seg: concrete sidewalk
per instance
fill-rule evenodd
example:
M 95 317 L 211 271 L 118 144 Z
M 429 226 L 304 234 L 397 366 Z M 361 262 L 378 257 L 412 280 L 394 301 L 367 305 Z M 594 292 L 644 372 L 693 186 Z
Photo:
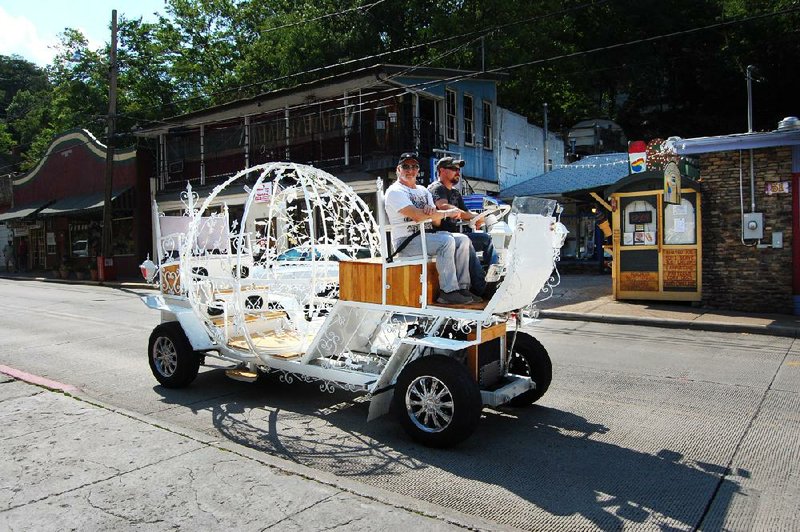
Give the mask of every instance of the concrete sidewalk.
M 5 458 L 0 463 L 0 530 L 117 530 L 122 529 L 173 530 L 182 528 L 196 530 L 420 530 L 499 529 L 495 523 L 318 471 L 223 440 L 213 440 L 205 435 L 90 400 L 71 387 L 0 366 L 0 451 Z
M 585 274 L 562 275 L 560 282 L 553 291 L 553 296 L 536 304 L 542 318 L 638 325 L 699 330 L 761 334 L 788 337 L 800 337 L 800 316 L 777 314 L 757 314 L 707 309 L 687 303 L 668 303 L 648 301 L 615 301 L 611 294 L 611 275 Z M 153 289 L 152 285 L 133 279 L 104 282 L 84 280 L 63 280 L 22 273 L 0 273 L 0 278 L 59 283 L 97 285 L 131 289 Z
M 669 303 L 649 301 L 615 301 L 611 294 L 611 275 L 563 275 L 561 281 L 553 291 L 552 297 L 537 304 L 541 318 L 561 319 L 688 329 L 796 337 L 800 336 L 800 316 L 777 314 L 758 314 L 708 309 L 688 303 Z

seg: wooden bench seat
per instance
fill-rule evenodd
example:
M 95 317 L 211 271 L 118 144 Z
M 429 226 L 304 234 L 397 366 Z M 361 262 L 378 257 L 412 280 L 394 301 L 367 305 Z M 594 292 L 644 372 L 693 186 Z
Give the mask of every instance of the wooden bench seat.
M 339 266 L 339 294 L 340 300 L 382 304 L 382 258 L 375 257 L 350 261 L 340 261 Z M 421 302 L 422 287 L 420 281 L 422 267 L 419 263 L 386 268 L 386 304 L 391 305 L 421 308 Z M 427 263 L 427 305 L 434 303 L 439 293 L 438 274 L 434 260 Z

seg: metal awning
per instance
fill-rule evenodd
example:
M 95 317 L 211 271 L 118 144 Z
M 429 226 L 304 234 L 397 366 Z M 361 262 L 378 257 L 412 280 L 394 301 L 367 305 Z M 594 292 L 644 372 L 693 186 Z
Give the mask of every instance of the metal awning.
M 16 207 L 13 209 L 4 213 L 0 214 L 0 222 L 3 222 L 15 219 L 19 219 L 27 217 L 37 213 L 43 208 L 53 201 L 51 200 L 46 200 L 44 201 L 36 202 Z
M 50 216 L 62 215 L 73 212 L 80 211 L 87 211 L 102 208 L 104 204 L 105 193 L 101 192 L 93 194 L 78 196 L 71 196 L 57 200 L 51 205 L 43 209 L 39 214 Z M 133 187 L 126 187 L 118 189 L 112 191 L 112 201 L 120 196 Z
M 726 135 L 711 137 L 702 137 L 689 139 L 671 138 L 667 140 L 667 148 L 680 155 L 690 155 L 712 153 L 722 151 L 731 151 L 747 149 L 756 149 L 783 146 L 795 146 L 800 145 L 800 129 L 789 129 L 767 132 L 758 132 Z

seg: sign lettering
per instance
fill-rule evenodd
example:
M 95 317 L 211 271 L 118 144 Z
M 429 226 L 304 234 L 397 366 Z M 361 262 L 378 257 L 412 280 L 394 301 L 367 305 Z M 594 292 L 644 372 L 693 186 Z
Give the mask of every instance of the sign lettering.
M 620 291 L 650 291 L 659 292 L 658 272 L 651 272 L 629 271 L 627 272 L 620 272 Z
M 697 289 L 697 250 L 693 249 L 663 249 L 663 285 L 665 289 L 672 288 L 686 288 Z

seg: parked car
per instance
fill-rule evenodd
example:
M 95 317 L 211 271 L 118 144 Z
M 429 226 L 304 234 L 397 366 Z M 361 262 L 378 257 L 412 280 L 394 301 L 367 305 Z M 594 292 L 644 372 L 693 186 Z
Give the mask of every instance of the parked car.
M 88 250 L 88 240 L 83 239 L 73 242 L 72 249 L 72 257 L 89 257 Z
M 338 294 L 339 272 L 339 261 L 368 258 L 372 256 L 370 249 L 342 245 L 320 244 L 314 246 L 304 245 L 291 248 L 280 254 L 267 266 L 257 266 L 253 268 L 253 277 L 280 281 L 282 285 L 293 288 L 298 286 L 307 291 L 309 281 L 313 281 L 315 288 L 314 292 L 317 296 L 328 297 L 334 297 Z

